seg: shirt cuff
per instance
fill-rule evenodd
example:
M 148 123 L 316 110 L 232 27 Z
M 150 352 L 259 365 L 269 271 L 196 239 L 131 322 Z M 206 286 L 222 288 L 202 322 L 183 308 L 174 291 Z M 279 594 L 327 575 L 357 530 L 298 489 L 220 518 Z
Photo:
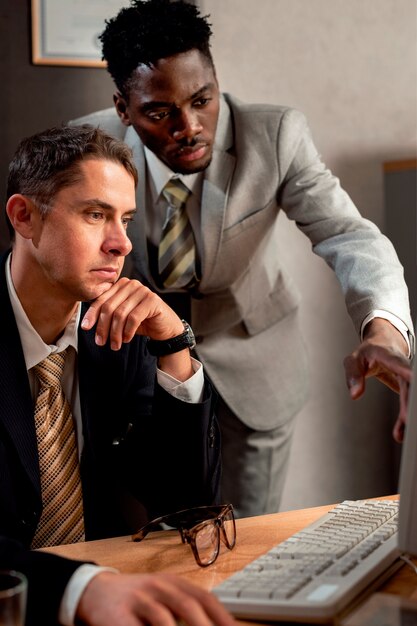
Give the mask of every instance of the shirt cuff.
M 411 358 L 413 354 L 413 338 L 411 334 L 408 329 L 407 325 L 399 318 L 395 315 L 387 311 L 377 309 L 372 311 L 367 315 L 363 321 L 361 326 L 360 333 L 361 340 L 363 340 L 363 336 L 366 325 L 375 318 L 380 318 L 384 319 L 388 321 L 401 333 L 405 340 L 407 344 L 408 348 L 408 358 Z
M 107 567 L 103 567 L 91 564 L 83 564 L 74 572 L 67 585 L 61 601 L 58 618 L 60 623 L 64 626 L 74 626 L 75 614 L 81 597 L 86 587 L 93 577 L 104 571 L 119 573 L 117 569 Z
M 159 385 L 166 391 L 176 398 L 189 403 L 200 403 L 203 397 L 204 387 L 204 377 L 202 364 L 191 356 L 192 366 L 194 373 L 188 380 L 183 382 L 179 381 L 170 375 L 157 368 L 157 380 Z

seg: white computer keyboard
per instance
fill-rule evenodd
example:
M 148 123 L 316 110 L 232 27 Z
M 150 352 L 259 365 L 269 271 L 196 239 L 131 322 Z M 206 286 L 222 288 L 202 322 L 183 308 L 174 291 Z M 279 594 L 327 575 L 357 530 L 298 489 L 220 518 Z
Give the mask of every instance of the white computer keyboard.
M 315 522 L 271 549 L 213 589 L 214 593 L 235 616 L 240 618 L 279 621 L 307 621 L 323 623 L 329 622 L 370 585 L 377 577 L 391 569 L 394 563 L 400 567 L 402 563 L 397 545 L 397 522 L 399 502 L 388 500 L 372 500 L 368 501 L 345 501 Z

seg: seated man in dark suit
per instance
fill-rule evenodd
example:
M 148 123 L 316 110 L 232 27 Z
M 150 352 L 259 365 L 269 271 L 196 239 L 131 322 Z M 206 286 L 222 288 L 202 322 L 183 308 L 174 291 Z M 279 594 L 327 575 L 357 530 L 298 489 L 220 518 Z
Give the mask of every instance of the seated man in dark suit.
M 125 257 L 132 248 L 125 231 L 135 212 L 135 188 L 138 176 L 127 145 L 90 126 L 54 128 L 21 141 L 9 169 L 7 215 L 13 238 L 12 249 L 1 261 L 0 278 L 1 317 L 0 334 L 0 567 L 21 570 L 29 579 L 28 624 L 90 624 L 95 626 L 174 623 L 172 615 L 196 626 L 208 620 L 223 626 L 232 626 L 233 620 L 213 596 L 180 579 L 163 575 L 130 576 L 33 550 L 44 546 L 127 534 L 137 529 L 148 517 L 217 502 L 220 467 L 218 430 L 213 411 L 213 394 L 200 363 L 191 357 L 193 331 L 154 293 L 137 281 L 119 278 Z

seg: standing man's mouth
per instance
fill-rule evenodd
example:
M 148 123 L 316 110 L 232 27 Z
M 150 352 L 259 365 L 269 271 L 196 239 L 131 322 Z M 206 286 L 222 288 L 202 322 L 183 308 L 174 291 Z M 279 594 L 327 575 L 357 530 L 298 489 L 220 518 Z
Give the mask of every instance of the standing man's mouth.
M 190 162 L 203 158 L 207 152 L 208 146 L 206 143 L 200 143 L 196 146 L 190 147 L 185 146 L 179 148 L 176 152 L 176 156 L 182 160 Z

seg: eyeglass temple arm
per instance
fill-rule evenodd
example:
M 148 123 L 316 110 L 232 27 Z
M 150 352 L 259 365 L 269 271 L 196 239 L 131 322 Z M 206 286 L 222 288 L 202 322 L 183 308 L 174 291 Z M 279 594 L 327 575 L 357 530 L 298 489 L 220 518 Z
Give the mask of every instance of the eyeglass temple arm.
M 185 527 L 182 527 L 180 514 L 183 514 L 187 511 L 180 511 L 182 512 L 162 516 L 149 522 L 134 534 L 132 534 L 132 540 L 136 542 L 142 541 L 148 533 L 154 530 L 163 522 L 172 524 L 180 533 L 182 542 L 185 543 L 188 541 Z M 229 505 L 212 505 L 214 506 L 200 507 L 196 507 L 196 511 L 202 516 L 202 509 L 204 509 L 206 514 L 209 513 L 218 515 L 225 506 L 231 506 Z M 204 520 L 204 515 L 203 518 L 194 520 L 194 525 Z M 233 512 L 233 507 L 230 508 Z
M 177 514 L 168 514 L 152 520 L 139 529 L 136 533 L 132 534 L 132 540 L 138 542 L 144 539 L 148 533 L 158 529 L 158 528 L 161 523 L 174 524 L 177 520 Z
M 188 537 L 186 529 L 182 527 L 178 527 L 177 530 L 179 531 L 181 538 L 181 540 L 183 544 L 188 543 L 190 543 L 189 537 Z
M 155 520 L 155 521 L 150 522 L 141 528 L 135 533 L 132 536 L 132 540 L 136 542 L 140 542 L 141 541 L 146 537 L 148 533 L 153 532 L 151 531 L 156 530 L 160 522 L 159 520 Z

